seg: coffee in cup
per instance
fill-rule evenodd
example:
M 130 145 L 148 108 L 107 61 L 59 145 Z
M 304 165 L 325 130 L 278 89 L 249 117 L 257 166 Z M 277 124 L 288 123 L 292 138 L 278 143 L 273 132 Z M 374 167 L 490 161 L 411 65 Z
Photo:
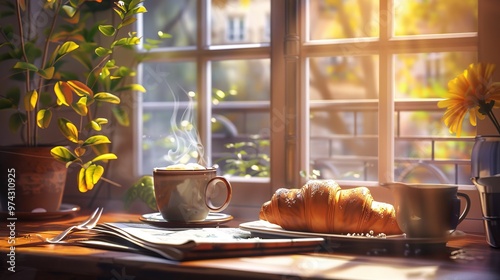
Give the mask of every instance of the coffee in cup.
M 195 164 L 181 165 L 178 164 L 163 168 L 155 168 L 153 172 L 154 182 L 154 189 L 157 206 L 163 218 L 168 221 L 183 222 L 196 222 L 205 220 L 210 212 L 219 212 L 224 210 L 229 204 L 232 194 L 232 188 L 230 184 L 224 177 L 216 176 L 216 169 L 212 168 L 206 168 L 200 165 Z M 219 205 L 214 205 L 214 201 L 221 195 L 224 201 Z

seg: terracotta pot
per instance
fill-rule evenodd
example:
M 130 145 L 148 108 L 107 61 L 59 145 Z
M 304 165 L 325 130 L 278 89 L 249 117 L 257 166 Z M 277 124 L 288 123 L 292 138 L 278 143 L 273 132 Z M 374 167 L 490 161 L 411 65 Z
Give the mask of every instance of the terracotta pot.
M 0 203 L 3 211 L 6 212 L 11 210 L 15 212 L 31 212 L 35 211 L 42 212 L 52 212 L 60 209 L 66 178 L 67 169 L 64 164 L 57 161 L 49 154 L 52 147 L 0 147 L 0 180 L 3 184 L 0 188 Z M 9 209 L 9 205 L 14 207 Z

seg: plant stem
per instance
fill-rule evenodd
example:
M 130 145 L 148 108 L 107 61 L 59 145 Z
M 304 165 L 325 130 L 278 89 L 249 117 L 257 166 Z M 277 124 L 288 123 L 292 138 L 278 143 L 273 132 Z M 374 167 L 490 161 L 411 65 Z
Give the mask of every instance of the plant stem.
M 17 22 L 19 30 L 20 36 L 20 40 L 21 48 L 25 62 L 29 62 L 26 54 L 25 45 L 25 41 L 21 15 L 21 8 L 18 0 L 16 2 Z M 31 123 L 32 113 L 28 111 L 26 112 L 27 118 L 26 130 L 28 146 L 33 146 L 34 144 L 33 142 L 32 144 L 31 133 Z M 30 75 L 29 70 L 26 70 L 26 74 L 25 90 L 27 94 L 30 90 Z M 31 17 L 29 15 L 28 17 L 28 25 L 30 25 L 30 21 Z
M 48 54 L 49 52 L 50 40 L 55 28 L 59 13 L 62 6 L 62 2 L 59 0 L 56 4 L 56 8 L 54 10 L 54 16 L 52 19 L 52 21 L 49 33 L 47 35 L 43 52 L 43 56 L 42 61 L 40 67 L 43 69 L 45 69 L 47 61 Z M 42 94 L 42 88 L 45 82 L 45 80 L 39 77 L 39 81 L 37 89 L 39 94 Z M 34 124 L 33 131 L 33 143 L 36 143 L 36 139 L 38 138 L 38 126 Z M 40 98 L 38 98 L 38 99 L 35 106 L 35 112 L 39 110 L 38 109 Z
M 491 111 L 493 110 L 489 110 L 488 112 L 488 116 L 494 125 L 497 130 L 497 131 L 500 135 L 500 125 L 493 112 Z

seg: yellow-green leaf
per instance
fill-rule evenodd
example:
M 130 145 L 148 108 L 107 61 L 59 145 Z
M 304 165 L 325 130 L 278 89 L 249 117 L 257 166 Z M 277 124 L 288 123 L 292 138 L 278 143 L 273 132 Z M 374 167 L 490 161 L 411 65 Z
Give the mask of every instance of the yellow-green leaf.
M 107 144 L 112 142 L 105 136 L 103 135 L 95 135 L 86 139 L 82 145 L 83 146 L 88 146 L 102 144 Z
M 120 106 L 116 106 L 111 109 L 113 113 L 113 114 L 120 125 L 125 126 L 129 126 L 130 122 L 128 113 Z
M 93 130 L 97 131 L 101 131 L 102 127 L 100 124 L 93 120 L 91 122 L 90 120 L 90 125 Z
M 93 91 L 85 84 L 79 81 L 75 80 L 71 80 L 67 82 L 67 84 L 72 90 L 72 91 L 76 93 L 77 95 L 82 96 L 88 95 L 93 96 Z
M 48 127 L 51 121 L 52 115 L 52 110 L 42 109 L 38 111 L 37 116 L 37 124 L 40 128 L 44 129 Z
M 119 9 L 115 7 L 112 9 L 118 14 L 121 19 L 123 19 L 125 15 L 123 11 L 123 10 L 122 6 L 121 9 Z
M 91 160 L 93 161 L 91 162 L 104 161 L 117 159 L 117 156 L 115 154 L 111 153 L 107 153 L 98 156 Z
M 113 36 L 115 34 L 116 30 L 113 25 L 99 25 L 98 28 L 101 33 L 106 36 Z
M 79 136 L 78 130 L 74 124 L 69 121 L 70 120 L 64 118 L 60 118 L 58 121 L 58 126 L 62 134 L 70 141 L 76 143 L 78 143 L 78 134 Z
M 59 56 L 62 56 L 79 48 L 79 45 L 76 43 L 72 41 L 68 41 L 61 45 L 61 46 L 58 51 Z
M 88 109 L 87 104 L 88 98 L 84 96 L 79 99 L 78 102 L 72 103 L 71 106 L 76 113 L 82 116 L 86 116 L 88 113 Z
M 85 169 L 85 183 L 87 190 L 91 190 L 94 186 L 100 179 L 104 172 L 104 168 L 102 166 L 93 164 L 91 165 Z
M 33 64 L 25 62 L 18 62 L 12 67 L 15 69 L 22 69 L 36 72 L 38 71 L 38 67 L 37 67 Z
M 54 91 L 56 95 L 58 102 L 59 105 L 64 105 L 69 106 L 70 103 L 72 103 L 73 97 L 71 87 L 68 86 L 66 82 L 60 81 L 58 81 L 54 86 Z
M 38 100 L 38 92 L 35 90 L 31 90 L 33 91 L 28 92 L 24 98 L 24 104 L 26 111 L 33 111 L 35 108 L 37 104 Z
M 65 12 L 68 17 L 72 18 L 75 14 L 77 11 L 77 9 L 69 5 L 63 5 L 62 8 L 64 12 Z
M 145 13 L 147 12 L 147 10 L 144 6 L 140 6 L 138 7 L 134 10 L 134 14 Z
M 80 192 L 84 193 L 88 191 L 88 190 L 93 188 L 93 184 L 89 189 L 85 180 L 85 168 L 81 168 L 78 175 L 78 188 Z
M 95 53 L 100 57 L 102 57 L 108 54 L 111 54 L 112 52 L 111 50 L 103 47 L 99 47 L 95 49 Z
M 49 80 L 53 78 L 54 73 L 55 69 L 53 66 L 52 66 L 45 69 L 39 69 L 37 73 L 42 77 L 45 79 Z
M 77 156 L 73 154 L 70 150 L 65 147 L 61 146 L 57 146 L 57 147 L 52 148 L 50 152 L 53 157 L 58 160 L 64 162 L 69 163 L 67 162 L 72 162 L 77 159 Z
M 134 23 L 137 19 L 134 17 L 129 17 L 125 19 L 122 23 L 118 25 L 117 29 L 119 29 L 123 27 Z
M 117 96 L 107 92 L 101 92 L 96 94 L 95 93 L 94 99 L 97 101 L 110 103 L 115 104 L 119 104 L 120 102 L 120 98 Z

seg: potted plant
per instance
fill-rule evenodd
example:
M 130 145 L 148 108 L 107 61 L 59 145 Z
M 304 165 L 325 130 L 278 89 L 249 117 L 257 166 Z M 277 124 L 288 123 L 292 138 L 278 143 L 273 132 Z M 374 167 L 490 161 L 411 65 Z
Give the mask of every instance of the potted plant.
M 106 128 L 110 116 L 121 125 L 128 125 L 127 112 L 120 105 L 120 93 L 128 91 L 146 91 L 140 84 L 130 83 L 128 78 L 136 74 L 133 69 L 119 64 L 112 56 L 118 48 L 129 48 L 140 43 L 140 38 L 133 32 L 127 32 L 125 27 L 135 22 L 137 14 L 147 12 L 139 0 L 110 1 L 94 0 L 57 0 L 35 1 L 4 1 L 0 17 L 4 20 L 10 17 L 9 24 L 0 25 L 0 69 L 9 69 L 7 76 L 9 82 L 17 83 L 15 87 L 0 90 L 0 109 L 7 112 L 9 116 L 2 119 L 13 132 L 19 132 L 21 143 L 16 143 L 15 147 L 1 148 L 1 180 L 8 183 L 8 187 L 2 187 L 0 193 L 3 210 L 30 211 L 34 208 L 42 208 L 46 211 L 59 211 L 67 167 L 78 167 L 76 183 L 80 192 L 91 190 L 100 181 L 107 180 L 103 175 L 105 171 L 105 162 L 118 158 L 110 149 L 112 130 Z M 95 9 L 111 7 L 106 21 L 115 18 L 114 23 L 100 21 L 94 22 Z M 62 135 L 56 144 L 43 142 L 42 132 L 58 130 Z M 46 160 L 40 167 L 31 164 L 38 158 Z M 41 204 L 45 197 L 52 200 L 49 205 Z M 49 193 L 44 196 L 41 189 L 45 184 Z M 24 198 L 35 199 L 23 204 Z M 53 163 L 54 158 L 61 164 Z M 62 182 L 63 186 L 54 186 Z

